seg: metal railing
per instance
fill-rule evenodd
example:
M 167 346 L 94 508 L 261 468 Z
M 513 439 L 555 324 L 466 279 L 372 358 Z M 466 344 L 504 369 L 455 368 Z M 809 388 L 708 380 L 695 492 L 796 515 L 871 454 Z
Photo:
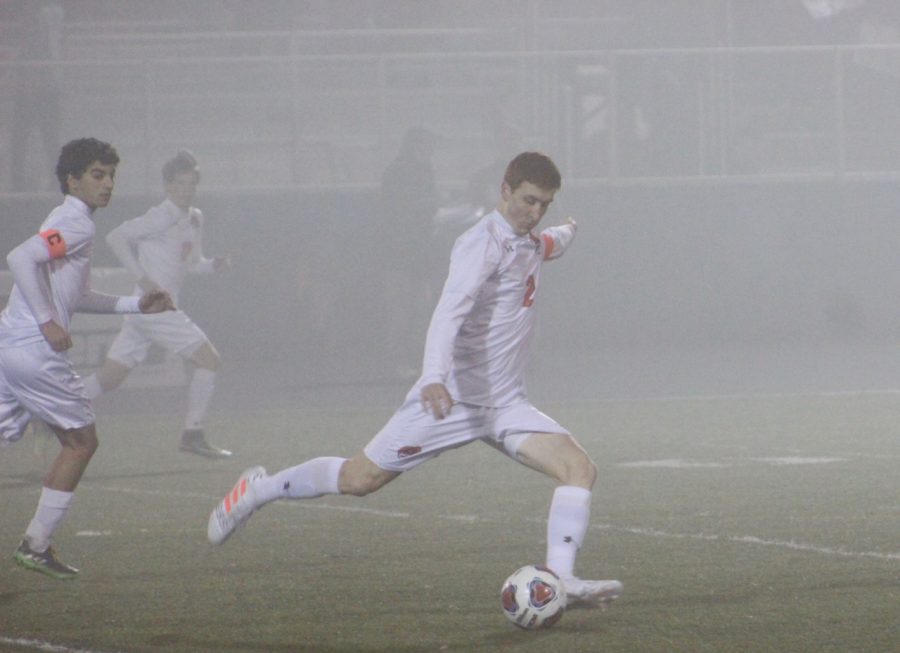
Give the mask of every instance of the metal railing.
M 900 72 L 900 45 L 845 45 L 822 47 L 668 49 L 644 50 L 450 52 L 369 54 L 194 56 L 76 60 L 55 64 L 44 62 L 0 62 L 0 127 L 6 144 L 12 129 L 32 130 L 30 156 L 40 132 L 39 114 L 22 123 L 14 105 L 28 101 L 43 73 L 57 74 L 63 138 L 92 133 L 115 142 L 133 167 L 125 186 L 134 190 L 156 189 L 159 163 L 177 147 L 191 147 L 204 155 L 207 185 L 218 187 L 375 184 L 407 126 L 426 125 L 443 136 L 435 160 L 440 179 L 453 184 L 491 158 L 494 115 L 516 125 L 523 134 L 522 146 L 546 149 L 560 161 L 568 179 L 585 182 L 624 183 L 678 183 L 732 180 L 881 177 L 900 175 L 900 150 L 894 92 Z

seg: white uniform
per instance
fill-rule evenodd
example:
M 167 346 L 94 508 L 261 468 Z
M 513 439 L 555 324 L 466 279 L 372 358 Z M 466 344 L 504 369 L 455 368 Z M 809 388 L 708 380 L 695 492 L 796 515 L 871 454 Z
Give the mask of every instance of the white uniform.
M 65 353 L 54 352 L 40 331 L 40 325 L 52 320 L 68 331 L 73 312 L 138 312 L 138 296 L 123 301 L 118 297 L 95 292 L 90 289 L 90 272 L 95 228 L 88 205 L 68 194 L 61 205 L 53 210 L 41 226 L 39 232 L 13 250 L 7 259 L 14 274 L 15 283 L 6 307 L 0 316 L 0 443 L 19 440 L 30 418 L 29 412 L 49 423 L 68 429 L 86 426 L 95 421 L 90 402 L 84 397 L 82 383 Z
M 214 260 L 203 257 L 202 246 L 203 215 L 199 209 L 181 210 L 169 198 L 141 216 L 125 222 L 107 235 L 107 241 L 124 266 L 137 278 L 147 277 L 168 292 L 178 306 L 178 295 L 188 273 L 210 273 L 214 271 Z M 108 357 L 128 367 L 134 367 L 143 361 L 152 343 L 178 354 L 188 357 L 207 341 L 207 336 L 182 310 L 154 314 L 129 316 L 124 321 L 122 329 L 108 351 Z
M 382 469 L 404 471 L 445 451 L 479 438 L 514 455 L 519 439 L 507 443 L 508 435 L 538 432 L 567 433 L 566 429 L 528 403 L 524 377 L 535 321 L 534 304 L 538 295 L 542 261 L 560 256 L 574 237 L 573 225 L 547 228 L 539 235 L 518 236 L 499 211 L 492 211 L 458 238 L 452 252 L 449 273 L 428 330 L 422 375 L 410 391 L 403 405 L 365 448 L 366 455 Z M 420 388 L 432 383 L 444 383 L 456 403 L 444 420 L 437 420 L 421 406 Z

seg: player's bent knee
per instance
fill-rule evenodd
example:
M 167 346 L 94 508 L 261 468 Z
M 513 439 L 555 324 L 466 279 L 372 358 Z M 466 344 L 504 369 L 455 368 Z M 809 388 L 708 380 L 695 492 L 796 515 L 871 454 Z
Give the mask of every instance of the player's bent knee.
M 598 467 L 586 452 L 573 440 L 574 447 L 569 448 L 563 459 L 562 469 L 557 480 L 564 485 L 571 485 L 591 489 L 596 481 L 598 474 Z
M 521 443 L 516 452 L 516 460 L 549 476 L 562 485 L 570 485 L 591 489 L 596 480 L 598 473 L 597 467 L 580 444 L 570 434 L 533 434 Z
M 107 363 L 96 375 L 97 381 L 103 393 L 106 393 L 116 389 L 122 384 L 131 372 L 131 368 L 121 364 L 113 362 L 108 359 Z
M 579 470 L 579 476 L 582 481 L 582 485 L 587 488 L 593 487 L 598 475 L 598 466 L 588 457 L 586 456 Z
M 221 360 L 217 351 L 208 340 L 188 358 L 196 367 L 214 372 L 218 371 L 221 364 Z
M 94 431 L 91 431 L 78 439 L 77 447 L 82 455 L 86 458 L 92 457 L 99 447 L 99 441 Z

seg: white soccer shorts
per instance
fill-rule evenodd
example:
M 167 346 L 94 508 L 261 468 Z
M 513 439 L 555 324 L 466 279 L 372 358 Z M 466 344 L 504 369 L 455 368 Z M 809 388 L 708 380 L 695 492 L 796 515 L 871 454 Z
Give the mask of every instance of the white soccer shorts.
M 156 344 L 168 351 L 188 358 L 208 340 L 206 334 L 181 310 L 152 314 L 130 315 L 125 317 L 122 328 L 107 352 L 107 356 L 127 367 L 132 368 L 143 362 L 152 344 Z
M 570 434 L 565 428 L 527 402 L 499 408 L 495 408 L 456 403 L 442 421 L 435 419 L 429 408 L 426 412 L 419 397 L 411 393 L 382 429 L 364 448 L 365 455 L 380 468 L 391 471 L 403 472 L 435 457 L 445 451 L 460 447 L 476 440 L 482 440 L 514 458 L 522 439 L 514 436 L 535 433 Z
M 12 348 L 0 348 L 0 443 L 15 442 L 21 438 L 31 417 L 35 416 L 50 424 L 65 429 L 80 428 L 94 423 L 95 417 L 90 400 L 85 397 L 82 380 L 75 371 L 68 357 L 63 353 L 54 352 L 47 342 L 42 341 Z

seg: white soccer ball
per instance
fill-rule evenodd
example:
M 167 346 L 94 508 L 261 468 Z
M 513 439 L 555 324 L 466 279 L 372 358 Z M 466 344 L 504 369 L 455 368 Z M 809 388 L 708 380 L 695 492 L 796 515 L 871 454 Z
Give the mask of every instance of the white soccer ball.
M 529 629 L 549 628 L 561 618 L 566 607 L 566 595 L 562 580 L 551 570 L 543 566 L 527 565 L 515 571 L 504 581 L 501 592 L 501 600 L 503 611 L 507 618 L 520 628 Z

